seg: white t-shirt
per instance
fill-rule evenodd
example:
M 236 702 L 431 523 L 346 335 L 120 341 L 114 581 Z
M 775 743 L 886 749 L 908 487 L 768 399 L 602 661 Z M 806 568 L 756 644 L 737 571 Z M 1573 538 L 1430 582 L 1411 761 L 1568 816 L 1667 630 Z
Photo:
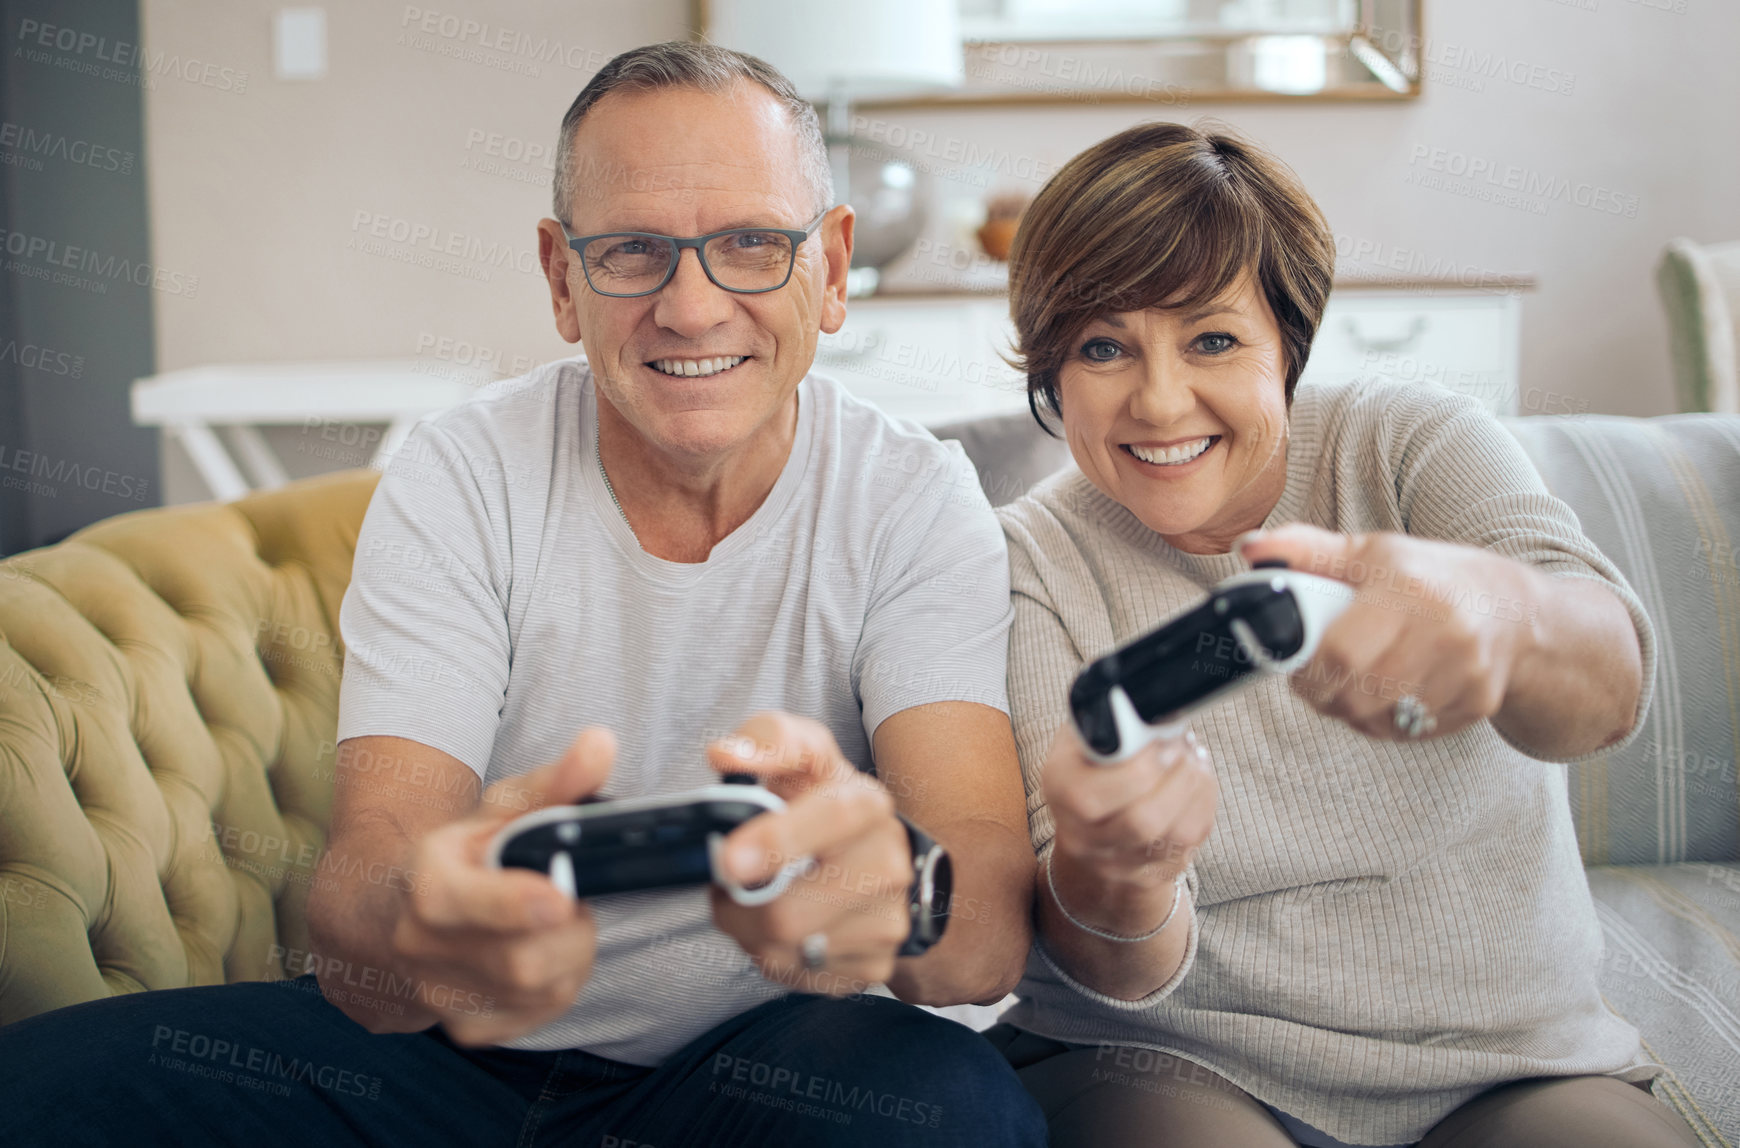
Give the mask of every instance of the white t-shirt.
M 894 420 L 819 375 L 803 379 L 792 452 L 765 502 L 701 563 L 672 563 L 644 552 L 611 500 L 596 460 L 596 398 L 588 365 L 576 358 L 549 364 L 472 401 L 420 421 L 393 459 L 367 509 L 339 622 L 346 649 L 337 739 L 382 735 L 412 739 L 458 757 L 488 785 L 554 761 L 584 726 L 610 726 L 620 748 L 603 796 L 618 798 L 679 791 L 716 781 L 702 747 L 760 709 L 779 709 L 821 720 L 859 769 L 873 770 L 869 740 L 882 720 L 908 707 L 959 699 L 1007 710 L 1005 672 L 1010 609 L 1004 537 L 963 451 L 910 423 Z M 528 1049 L 582 1048 L 610 1059 L 651 1066 L 722 1021 L 787 991 L 764 980 L 737 945 L 713 926 L 704 888 L 594 898 L 599 947 L 593 974 L 570 1011 L 509 1046 Z

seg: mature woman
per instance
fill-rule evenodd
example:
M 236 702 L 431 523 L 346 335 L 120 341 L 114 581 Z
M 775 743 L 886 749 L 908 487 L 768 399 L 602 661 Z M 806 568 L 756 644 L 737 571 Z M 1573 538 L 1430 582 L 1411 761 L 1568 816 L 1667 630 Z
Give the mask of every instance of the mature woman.
M 1435 387 L 1368 382 L 1295 389 L 1332 282 L 1334 242 L 1317 207 L 1281 163 L 1236 138 L 1158 123 L 1114 135 L 1065 165 L 1026 212 L 1011 256 L 1013 313 L 1035 413 L 1060 426 L 1077 465 L 1001 512 L 1012 563 L 1011 699 L 1038 858 L 1039 936 L 1018 1004 L 990 1034 L 1047 1111 L 1054 1144 L 1264 1147 L 1270 1145 L 1675 1145 L 1692 1143 L 1688 1129 L 1647 1091 L 1659 1069 L 1642 1056 L 1637 1031 L 1605 1007 L 1596 986 L 1601 936 L 1575 844 L 1562 766 L 1633 738 L 1649 703 L 1655 645 L 1635 593 L 1543 486 L 1516 442 L 1475 401 Z M 1200 600 L 1212 584 L 1269 557 L 1352 584 L 1358 593 L 1307 668 L 1196 716 L 1192 734 L 1113 767 L 1089 765 L 1067 719 L 1066 690 L 1082 663 Z

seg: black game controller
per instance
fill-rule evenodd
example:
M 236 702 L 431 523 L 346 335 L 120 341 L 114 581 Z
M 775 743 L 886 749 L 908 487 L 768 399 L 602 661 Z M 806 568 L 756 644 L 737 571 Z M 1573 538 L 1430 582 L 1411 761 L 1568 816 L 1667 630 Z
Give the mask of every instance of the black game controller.
M 546 874 L 562 891 L 579 898 L 663 888 L 717 883 L 741 905 L 761 905 L 776 898 L 811 861 L 806 857 L 788 863 L 769 883 L 747 889 L 725 875 L 720 855 L 724 836 L 761 813 L 783 811 L 786 802 L 745 775 L 733 775 L 727 782 L 662 796 L 600 801 L 538 810 L 511 821 L 491 841 L 485 859 L 493 866 L 525 868 Z
M 1151 741 L 1178 735 L 1191 714 L 1273 673 L 1290 674 L 1311 658 L 1326 627 L 1355 599 L 1353 586 L 1289 569 L 1277 559 L 1217 584 L 1207 601 L 1086 665 L 1074 681 L 1069 698 L 1073 719 L 1091 760 L 1107 765 L 1126 759 Z

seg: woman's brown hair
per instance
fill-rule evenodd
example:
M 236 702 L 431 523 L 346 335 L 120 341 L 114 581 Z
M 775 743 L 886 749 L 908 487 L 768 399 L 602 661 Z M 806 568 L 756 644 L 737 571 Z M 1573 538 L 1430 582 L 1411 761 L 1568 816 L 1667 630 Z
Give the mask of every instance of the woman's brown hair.
M 1321 212 L 1289 167 L 1265 151 L 1224 131 L 1205 131 L 1170 122 L 1134 126 L 1072 157 L 1047 183 L 1023 215 L 1010 254 L 1010 297 L 1018 348 L 1013 364 L 1026 373 L 1030 410 L 1048 431 L 1040 409 L 1061 414 L 1056 380 L 1073 342 L 1092 319 L 1110 313 L 1200 305 L 1223 294 L 1245 273 L 1251 270 L 1279 325 L 1285 364 L 1285 395 L 1289 405 L 1332 286 L 1335 256 L 1333 236 Z

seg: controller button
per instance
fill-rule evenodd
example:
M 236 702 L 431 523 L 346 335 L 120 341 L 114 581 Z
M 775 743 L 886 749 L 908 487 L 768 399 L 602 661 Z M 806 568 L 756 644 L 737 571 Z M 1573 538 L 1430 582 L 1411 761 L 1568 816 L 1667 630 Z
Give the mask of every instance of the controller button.
M 758 777 L 754 774 L 742 772 L 736 772 L 723 775 L 723 783 L 733 785 L 755 785 L 759 783 Z
M 556 887 L 571 898 L 577 896 L 576 876 L 571 857 L 566 851 L 553 853 L 550 864 L 549 878 Z
M 1277 568 L 1289 568 L 1286 560 L 1279 558 L 1269 558 L 1256 561 L 1252 565 L 1252 569 Z
M 581 833 L 579 825 L 573 821 L 565 821 L 557 824 L 555 833 L 557 838 L 565 844 L 574 844 L 579 840 Z

